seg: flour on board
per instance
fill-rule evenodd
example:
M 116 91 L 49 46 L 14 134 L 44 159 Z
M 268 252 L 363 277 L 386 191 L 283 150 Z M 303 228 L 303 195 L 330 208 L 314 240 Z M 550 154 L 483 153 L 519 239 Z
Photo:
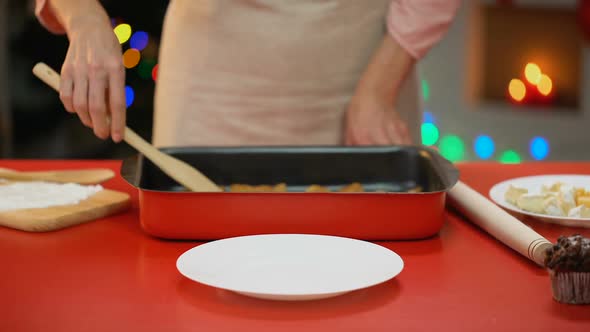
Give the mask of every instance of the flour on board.
M 76 204 L 104 189 L 101 185 L 87 186 L 71 183 L 62 184 L 45 182 L 19 182 L 6 185 L 0 185 L 0 211 L 6 211 L 26 209 L 42 208 Z

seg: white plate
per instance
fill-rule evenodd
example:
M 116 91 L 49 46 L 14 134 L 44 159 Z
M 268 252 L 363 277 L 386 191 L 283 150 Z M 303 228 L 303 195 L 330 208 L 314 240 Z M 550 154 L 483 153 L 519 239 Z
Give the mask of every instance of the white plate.
M 504 195 L 508 189 L 510 184 L 527 189 L 533 193 L 540 193 L 543 184 L 549 184 L 559 181 L 577 187 L 582 187 L 590 191 L 590 176 L 586 175 L 542 175 L 540 176 L 533 176 L 510 179 L 499 183 L 492 187 L 489 193 L 490 197 L 495 203 L 508 210 L 525 215 L 530 216 L 542 221 L 573 227 L 583 227 L 590 228 L 590 219 L 586 218 L 561 217 L 527 212 L 505 201 Z
M 400 256 L 385 247 L 363 241 L 333 236 L 285 234 L 236 237 L 210 242 L 195 247 L 182 254 L 177 261 L 177 267 L 181 274 L 192 280 L 203 284 L 253 297 L 277 300 L 309 300 L 331 297 L 383 283 L 399 274 L 403 268 L 403 261 Z

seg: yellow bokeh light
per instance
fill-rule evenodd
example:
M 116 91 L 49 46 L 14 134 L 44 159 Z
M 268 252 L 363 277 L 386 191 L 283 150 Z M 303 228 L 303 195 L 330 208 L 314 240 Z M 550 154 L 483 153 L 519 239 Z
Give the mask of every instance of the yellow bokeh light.
M 122 44 L 128 41 L 131 36 L 132 32 L 131 26 L 128 24 L 119 24 L 114 28 L 114 32 L 120 44 Z
M 126 68 L 132 68 L 138 65 L 139 62 L 141 57 L 140 52 L 136 49 L 131 48 L 131 49 L 126 50 L 123 55 L 123 63 Z
M 521 80 L 517 79 L 512 79 L 509 84 L 508 89 L 508 91 L 511 97 L 515 100 L 519 102 L 523 100 L 525 98 L 526 94 L 526 87 L 524 83 Z
M 542 74 L 540 67 L 537 64 L 533 63 L 528 63 L 525 67 L 525 76 L 526 78 L 531 84 L 536 85 L 540 82 Z
M 543 74 L 538 84 L 537 85 L 539 92 L 545 96 L 549 95 L 552 91 L 553 85 L 552 81 L 550 77 L 544 74 Z

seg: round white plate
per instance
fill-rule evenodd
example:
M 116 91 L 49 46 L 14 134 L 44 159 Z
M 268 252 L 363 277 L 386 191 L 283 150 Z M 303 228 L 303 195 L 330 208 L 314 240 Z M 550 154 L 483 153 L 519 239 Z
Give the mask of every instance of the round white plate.
M 403 268 L 403 261 L 400 256 L 385 247 L 359 240 L 332 236 L 289 234 L 274 234 L 237 237 L 214 241 L 197 246 L 182 254 L 177 261 L 177 267 L 181 274 L 192 280 L 203 284 L 253 297 L 277 300 L 311 300 L 331 297 L 383 283 L 399 274 Z
M 511 184 L 515 186 L 528 189 L 530 193 L 540 193 L 543 184 L 548 184 L 556 182 L 562 182 L 577 187 L 582 187 L 590 191 L 590 176 L 586 175 L 561 175 L 549 175 L 533 176 L 510 179 L 499 183 L 492 187 L 489 193 L 490 198 L 498 205 L 508 210 L 525 215 L 530 216 L 542 221 L 573 227 L 583 227 L 590 228 L 590 219 L 586 218 L 578 218 L 553 216 L 542 214 L 532 213 L 521 209 L 505 201 L 504 195 Z

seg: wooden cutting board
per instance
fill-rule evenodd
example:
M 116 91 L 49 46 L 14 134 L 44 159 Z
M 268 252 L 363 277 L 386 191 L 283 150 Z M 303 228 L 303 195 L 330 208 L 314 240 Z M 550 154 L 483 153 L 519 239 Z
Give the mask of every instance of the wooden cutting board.
M 3 226 L 29 232 L 45 232 L 57 230 L 91 221 L 112 215 L 126 210 L 130 205 L 130 198 L 128 194 L 116 191 L 104 189 L 85 200 L 75 205 L 68 205 L 45 208 L 27 209 L 0 212 L 0 226 Z

